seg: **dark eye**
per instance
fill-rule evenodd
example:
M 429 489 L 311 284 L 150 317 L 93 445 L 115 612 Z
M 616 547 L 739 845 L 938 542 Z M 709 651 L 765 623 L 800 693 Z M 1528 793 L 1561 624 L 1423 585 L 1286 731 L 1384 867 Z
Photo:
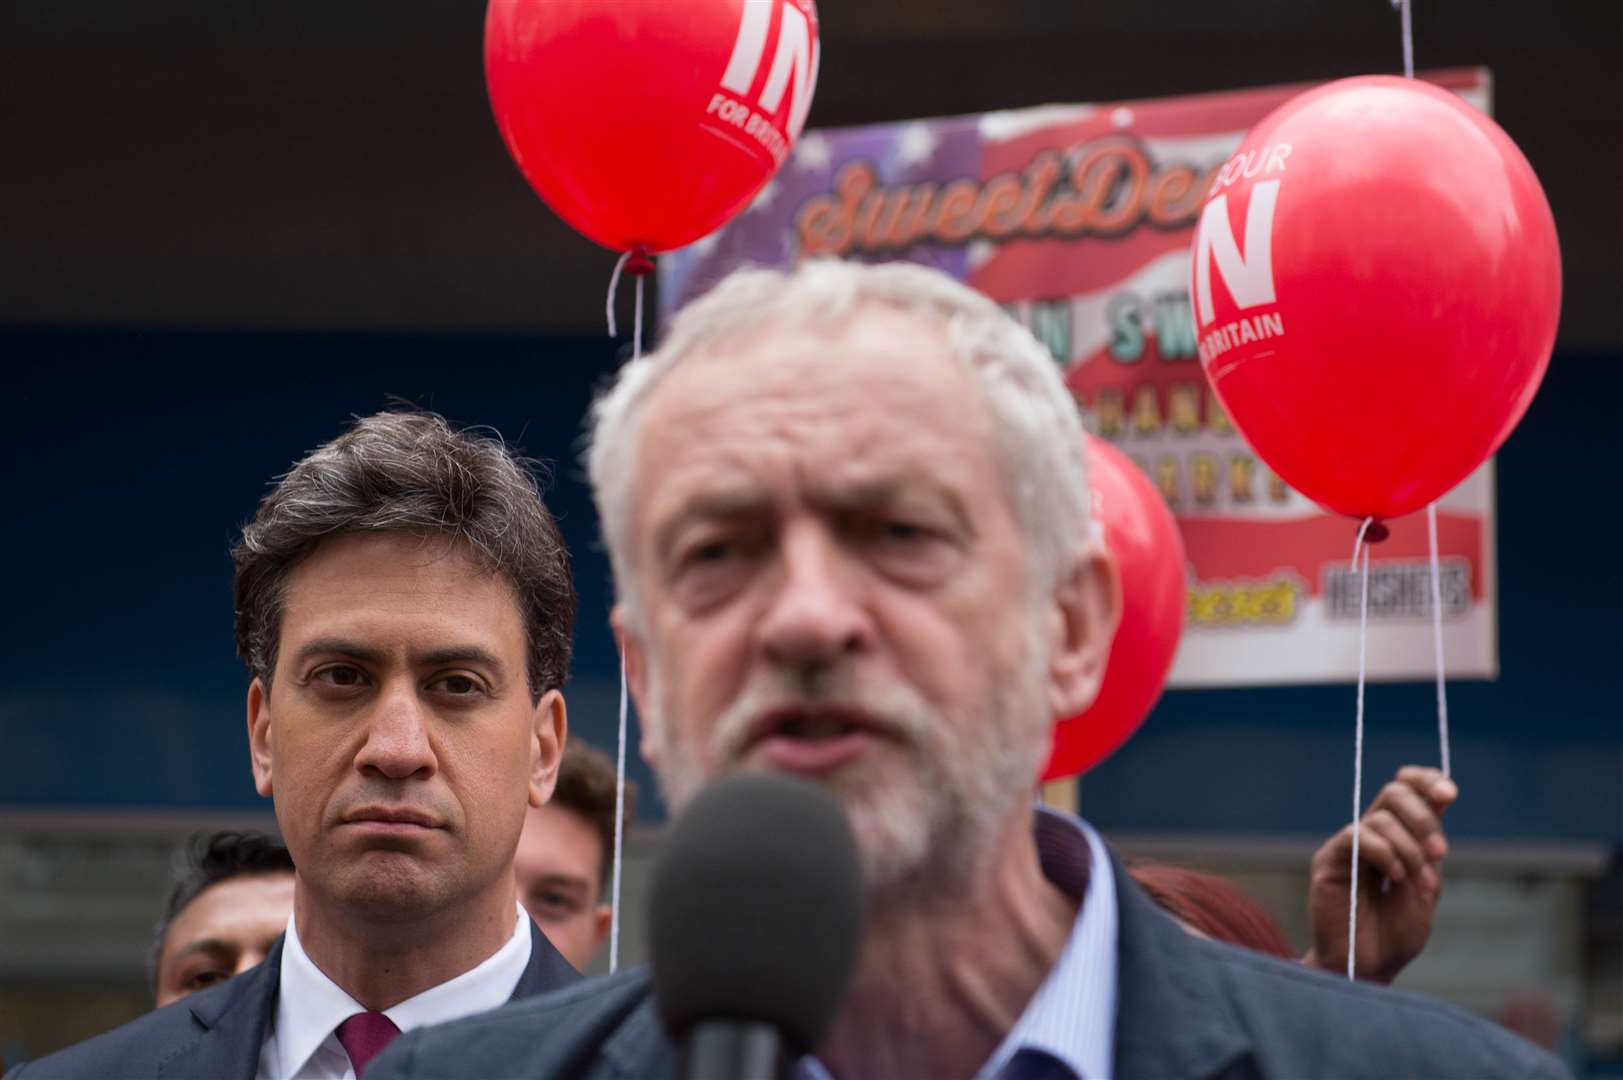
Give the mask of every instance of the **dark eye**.
M 185 980 L 183 985 L 189 990 L 199 990 L 223 981 L 231 976 L 227 972 L 216 970 L 205 970 L 192 975 Z
M 856 515 L 847 525 L 849 539 L 876 568 L 899 582 L 922 586 L 943 581 L 949 574 L 958 544 L 957 533 L 950 522 L 929 511 L 899 511 L 882 509 L 875 513 Z
M 673 551 L 667 571 L 670 584 L 685 606 L 695 610 L 719 603 L 734 595 L 748 581 L 770 547 L 772 536 L 769 524 L 751 520 L 708 525 L 692 530 Z
M 717 540 L 700 545 L 690 551 L 687 561 L 694 564 L 714 563 L 723 560 L 733 552 L 733 546 L 726 541 Z
M 359 669 L 349 665 L 335 665 L 318 671 L 314 678 L 332 687 L 348 689 L 358 687 L 364 684 L 366 675 Z
M 470 676 L 462 675 L 449 675 L 438 680 L 437 686 L 445 692 L 454 696 L 468 696 L 479 692 L 481 688 L 479 683 Z
M 863 542 L 889 548 L 900 547 L 907 548 L 926 542 L 938 534 L 929 526 L 911 518 L 876 516 L 853 521 L 851 528 Z
M 558 919 L 565 918 L 576 913 L 578 906 L 573 897 L 557 891 L 545 891 L 532 894 L 530 906 L 538 917 Z

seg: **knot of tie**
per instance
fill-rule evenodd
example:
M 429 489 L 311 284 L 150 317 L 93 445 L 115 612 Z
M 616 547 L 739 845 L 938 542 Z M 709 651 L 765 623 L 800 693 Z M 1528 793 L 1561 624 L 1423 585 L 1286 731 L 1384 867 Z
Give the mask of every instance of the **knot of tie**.
M 361 1080 L 368 1064 L 401 1033 L 395 1024 L 384 1013 L 368 1011 L 353 1015 L 340 1023 L 336 1031 L 337 1037 L 352 1063 L 357 1080 Z

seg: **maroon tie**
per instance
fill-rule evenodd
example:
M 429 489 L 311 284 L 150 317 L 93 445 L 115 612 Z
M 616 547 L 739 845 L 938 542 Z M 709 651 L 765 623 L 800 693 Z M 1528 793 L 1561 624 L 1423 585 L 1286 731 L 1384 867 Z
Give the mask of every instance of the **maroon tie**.
M 361 1080 L 370 1061 L 393 1041 L 400 1033 L 395 1024 L 383 1013 L 367 1011 L 350 1016 L 339 1025 L 336 1032 L 339 1041 L 350 1058 L 357 1080 Z

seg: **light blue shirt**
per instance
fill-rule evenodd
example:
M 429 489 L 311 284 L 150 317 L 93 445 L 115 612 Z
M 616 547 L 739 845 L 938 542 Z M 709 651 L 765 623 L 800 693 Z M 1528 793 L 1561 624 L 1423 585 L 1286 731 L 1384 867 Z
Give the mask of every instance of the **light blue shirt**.
M 1116 1013 L 1118 919 L 1113 869 L 1107 851 L 1094 829 L 1078 818 L 1038 806 L 1035 819 L 1036 842 L 1043 872 L 1050 882 L 1082 903 L 1061 956 L 995 1052 L 975 1074 L 975 1080 L 1108 1080 L 1112 1073 L 1113 1037 Z M 813 1057 L 797 1062 L 796 1080 L 832 1080 L 828 1071 Z

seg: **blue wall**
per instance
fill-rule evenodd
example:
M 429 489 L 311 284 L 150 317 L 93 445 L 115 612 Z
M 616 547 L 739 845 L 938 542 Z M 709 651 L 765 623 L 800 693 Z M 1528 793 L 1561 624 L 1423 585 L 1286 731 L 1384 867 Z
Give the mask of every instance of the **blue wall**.
M 229 546 L 270 480 L 311 447 L 336 435 L 351 414 L 376 411 L 391 394 L 440 411 L 458 425 L 489 424 L 528 454 L 558 463 L 549 497 L 575 558 L 582 601 L 570 698 L 573 730 L 599 746 L 613 747 L 618 668 L 606 623 L 608 572 L 575 455 L 581 418 L 594 388 L 616 360 L 610 341 L 44 333 L 5 335 L 4 526 L 0 531 L 8 594 L 0 640 L 6 676 L 0 683 L 0 804 L 239 809 L 260 805 L 248 777 L 242 701 L 246 679 L 232 649 Z M 1621 356 L 1557 356 L 1542 394 L 1500 457 L 1501 681 L 1451 685 L 1455 765 L 1464 795 L 1450 822 L 1455 835 L 1623 840 L 1623 724 L 1618 694 L 1623 615 L 1610 482 L 1623 455 Z M 1084 812 L 1105 827 L 1328 832 L 1345 818 L 1351 778 L 1351 687 L 1171 692 L 1134 741 L 1083 781 Z M 1403 761 L 1435 759 L 1434 705 L 1430 685 L 1375 685 L 1370 690 L 1367 774 L 1370 792 Z
M 248 774 L 243 697 L 247 681 L 232 641 L 229 547 L 275 475 L 342 429 L 352 415 L 377 411 L 393 395 L 442 412 L 457 426 L 489 425 L 528 455 L 556 463 L 548 499 L 575 558 L 581 610 L 570 696 L 572 730 L 602 747 L 614 746 L 619 671 L 606 621 L 611 589 L 575 447 L 591 393 L 617 360 L 608 339 L 540 341 L 162 335 L 104 336 L 43 334 L 0 338 L 12 363 L 5 385 L 3 564 L 11 569 L 1 646 L 8 676 L 0 685 L 0 803 L 245 808 L 261 805 Z

